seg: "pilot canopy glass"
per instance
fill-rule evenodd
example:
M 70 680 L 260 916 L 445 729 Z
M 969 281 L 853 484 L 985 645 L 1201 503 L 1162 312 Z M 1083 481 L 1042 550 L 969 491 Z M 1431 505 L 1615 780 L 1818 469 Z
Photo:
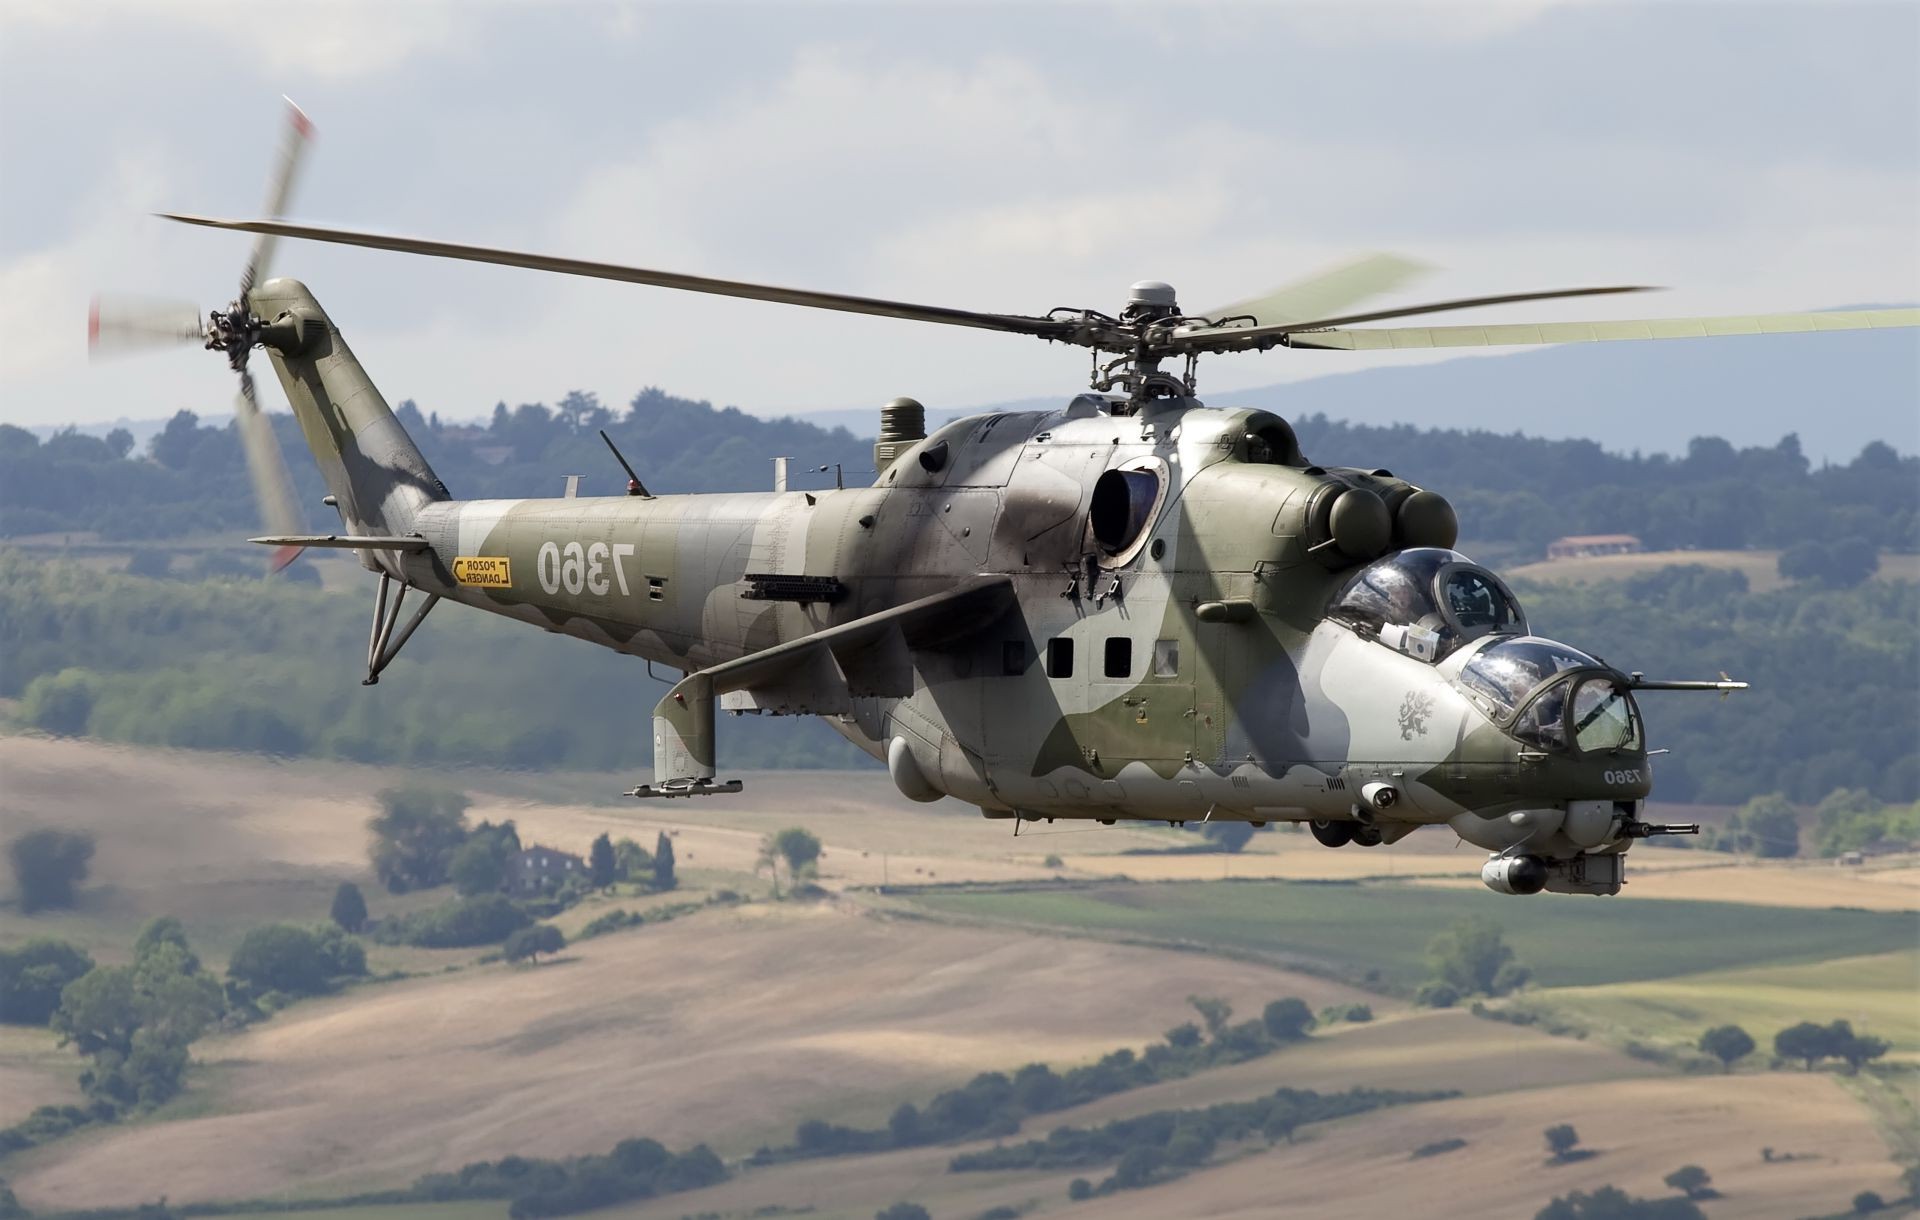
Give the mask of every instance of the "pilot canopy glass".
M 1328 614 L 1375 636 L 1380 642 L 1423 661 L 1436 662 L 1468 642 L 1490 634 L 1523 634 L 1528 627 L 1517 601 L 1498 578 L 1455 551 L 1441 548 L 1411 548 L 1375 561 L 1356 574 L 1334 598 Z
M 1491 701 L 1499 709 L 1508 713 L 1519 706 L 1530 692 L 1552 677 L 1572 669 L 1601 668 L 1598 661 L 1577 649 L 1540 637 L 1525 637 L 1492 643 L 1472 658 L 1461 671 L 1460 682 L 1471 692 Z

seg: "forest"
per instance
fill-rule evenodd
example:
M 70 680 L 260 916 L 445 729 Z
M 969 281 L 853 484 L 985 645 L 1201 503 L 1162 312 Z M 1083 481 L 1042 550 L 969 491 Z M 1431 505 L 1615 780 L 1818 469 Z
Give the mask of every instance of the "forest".
M 1316 463 L 1388 470 L 1450 497 L 1462 521 L 1463 547 L 1488 563 L 1511 564 L 1539 558 L 1550 540 L 1572 533 L 1632 533 L 1653 549 L 1786 549 L 1800 543 L 1856 539 L 1878 550 L 1920 550 L 1920 460 L 1875 441 L 1845 465 L 1812 466 L 1791 434 L 1772 447 L 1737 449 L 1721 438 L 1696 437 L 1685 456 L 1610 454 L 1595 442 L 1401 426 L 1366 426 L 1307 414 L 1292 420 L 1306 454 Z M 618 494 L 626 480 L 597 434 L 604 427 L 656 493 L 770 488 L 772 456 L 793 456 L 796 486 L 831 486 L 834 475 L 815 468 L 839 464 L 850 484 L 871 480 L 870 443 L 841 428 L 825 430 L 798 418 L 768 420 L 648 388 L 616 411 L 588 392 L 571 391 L 554 404 L 497 405 L 486 422 L 451 423 L 406 401 L 395 410 L 447 486 L 460 498 L 559 494 L 566 474 L 584 474 L 583 494 Z M 64 431 L 43 442 L 23 429 L 0 424 L 0 538 L 85 530 L 116 539 L 155 539 L 251 530 L 255 517 L 237 438 L 230 426 L 210 427 L 183 410 L 139 454 L 128 432 L 97 438 Z M 334 527 L 318 504 L 324 491 L 291 415 L 274 414 L 299 495 L 317 529 Z
M 360 686 L 367 609 L 363 597 L 256 579 L 153 580 L 0 551 L 0 697 L 20 699 L 15 718 L 25 727 L 139 743 L 444 766 L 647 770 L 648 715 L 664 689 L 639 662 L 503 620 L 457 610 L 436 615 L 374 689 Z M 1887 801 L 1920 800 L 1920 761 L 1913 749 L 1914 698 L 1920 686 L 1920 585 L 1878 580 L 1839 590 L 1808 583 L 1755 594 L 1740 573 L 1676 566 L 1611 585 L 1519 587 L 1534 630 L 1576 643 L 1621 667 L 1668 677 L 1711 677 L 1722 668 L 1754 685 L 1732 698 L 1652 692 L 1642 697 L 1652 746 L 1672 750 L 1655 761 L 1660 798 L 1732 805 L 1773 791 L 1809 804 L 1838 789 L 1864 789 Z M 866 756 L 811 718 L 724 717 L 722 756 L 743 769 L 869 766 Z M 485 667 L 450 662 L 476 655 L 490 658 Z

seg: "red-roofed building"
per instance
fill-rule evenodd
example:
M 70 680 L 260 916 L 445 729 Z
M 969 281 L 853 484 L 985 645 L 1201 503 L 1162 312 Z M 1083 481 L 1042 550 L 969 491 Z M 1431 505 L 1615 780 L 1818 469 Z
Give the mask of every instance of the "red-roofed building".
M 1626 534 L 1589 535 L 1567 536 L 1548 544 L 1547 555 L 1548 560 L 1570 559 L 1604 555 L 1641 553 L 1645 548 L 1637 536 Z

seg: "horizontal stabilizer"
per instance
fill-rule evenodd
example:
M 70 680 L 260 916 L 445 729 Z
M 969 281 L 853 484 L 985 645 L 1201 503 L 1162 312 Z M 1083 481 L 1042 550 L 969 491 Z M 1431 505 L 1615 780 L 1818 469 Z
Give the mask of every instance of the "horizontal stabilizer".
M 249 538 L 252 543 L 280 547 L 311 547 L 315 548 L 389 550 L 416 552 L 428 550 L 430 545 L 425 538 L 418 536 L 292 535 Z

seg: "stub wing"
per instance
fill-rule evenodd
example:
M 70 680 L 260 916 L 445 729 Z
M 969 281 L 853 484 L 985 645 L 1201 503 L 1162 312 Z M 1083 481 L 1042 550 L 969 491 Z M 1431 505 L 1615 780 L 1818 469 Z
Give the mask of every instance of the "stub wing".
M 992 624 L 1013 602 L 1012 580 L 1005 576 L 977 576 L 940 593 L 896 606 L 687 675 L 657 704 L 654 715 L 655 785 L 642 785 L 629 794 L 638 797 L 666 797 L 738 790 L 737 785 L 715 785 L 715 698 L 737 692 L 748 696 L 740 705 L 787 714 L 832 714 L 849 710 L 854 696 L 912 694 L 913 684 L 912 652 L 952 644 Z

